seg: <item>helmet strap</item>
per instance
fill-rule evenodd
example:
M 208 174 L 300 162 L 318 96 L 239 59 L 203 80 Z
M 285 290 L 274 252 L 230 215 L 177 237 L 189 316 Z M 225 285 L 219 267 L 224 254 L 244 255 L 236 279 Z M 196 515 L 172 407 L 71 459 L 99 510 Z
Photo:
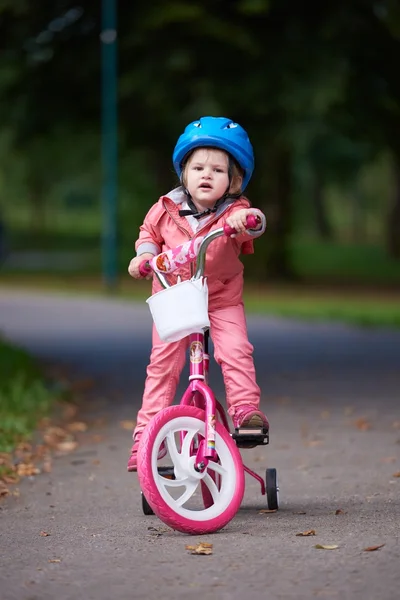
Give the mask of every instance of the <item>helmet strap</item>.
M 216 212 L 221 205 L 229 198 L 231 199 L 230 205 L 237 199 L 241 197 L 241 192 L 235 194 L 229 193 L 229 189 L 232 181 L 233 161 L 229 154 L 229 158 L 228 171 L 229 183 L 226 191 L 222 197 L 218 199 L 212 208 L 209 208 L 201 212 L 198 211 L 194 203 L 188 190 L 183 183 L 183 179 L 182 174 L 180 178 L 182 187 L 184 192 L 187 197 L 187 202 L 190 210 L 179 210 L 179 216 L 192 216 L 197 219 L 199 219 L 205 216 Z

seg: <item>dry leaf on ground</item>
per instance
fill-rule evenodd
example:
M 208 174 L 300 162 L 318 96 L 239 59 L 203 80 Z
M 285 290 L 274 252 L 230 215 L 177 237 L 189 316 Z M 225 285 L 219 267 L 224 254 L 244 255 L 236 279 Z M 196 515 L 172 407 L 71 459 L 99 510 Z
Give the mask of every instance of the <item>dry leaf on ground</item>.
M 323 444 L 322 440 L 318 439 L 313 439 L 315 440 L 310 440 L 305 442 L 305 446 L 308 447 L 318 447 L 322 445 Z
M 31 463 L 26 464 L 24 463 L 20 463 L 17 467 L 17 472 L 19 476 L 29 476 L 38 475 L 41 471 Z
M 392 477 L 399 478 L 400 478 L 400 471 L 397 472 L 392 475 Z
M 257 512 L 260 514 L 264 514 L 273 513 L 277 512 L 277 509 L 262 509 Z
M 370 430 L 372 426 L 370 422 L 364 417 L 360 417 L 360 418 L 354 421 L 354 425 L 355 425 L 357 429 L 364 431 Z
M 67 429 L 72 432 L 84 432 L 88 429 L 88 425 L 84 422 L 80 421 L 77 421 L 70 423 L 67 425 Z
M 41 531 L 40 534 L 41 537 L 47 537 L 51 535 L 50 533 L 43 531 Z
M 345 511 L 341 509 L 337 509 L 334 514 L 336 515 L 345 514 L 346 514 L 346 511 Z
M 136 421 L 132 420 L 124 420 L 120 421 L 120 427 L 125 430 L 129 430 L 129 431 L 133 430 L 136 425 Z
M 316 544 L 315 547 L 316 549 L 333 550 L 339 548 L 339 546 L 337 545 L 328 545 Z
M 15 472 L 13 473 L 8 473 L 2 476 L 1 478 L 5 484 L 13 484 L 18 483 L 20 479 L 19 475 Z
M 49 559 L 48 562 L 51 563 L 60 563 L 61 561 L 61 559 Z
M 0 479 L 0 497 L 4 497 L 8 495 L 10 493 L 8 488 Z
M 204 542 L 200 542 L 199 544 L 195 546 L 189 545 L 185 546 L 186 550 L 189 550 L 191 554 L 198 555 L 209 555 L 213 553 L 213 544 Z
M 75 441 L 69 440 L 71 441 L 64 441 L 57 444 L 56 449 L 61 452 L 66 453 L 72 452 L 73 451 L 77 448 L 78 444 L 76 441 Z
M 378 545 L 370 546 L 366 548 L 364 548 L 364 551 L 366 551 L 370 552 L 378 550 L 384 546 L 386 544 L 382 544 Z
M 381 458 L 381 462 L 388 464 L 396 462 L 397 458 L 394 456 L 389 456 L 387 457 Z
M 309 530 L 302 532 L 296 534 L 297 537 L 303 537 L 314 536 L 316 535 L 316 531 L 314 529 L 310 529 L 312 530 Z

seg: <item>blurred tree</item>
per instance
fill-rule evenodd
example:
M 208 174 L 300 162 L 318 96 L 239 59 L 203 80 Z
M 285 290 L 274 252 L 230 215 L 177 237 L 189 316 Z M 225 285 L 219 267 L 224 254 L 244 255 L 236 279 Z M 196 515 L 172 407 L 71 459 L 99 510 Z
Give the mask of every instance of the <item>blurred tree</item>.
M 153 0 L 132 3 L 118 2 L 119 20 L 120 125 L 123 150 L 128 157 L 133 149 L 140 160 L 136 169 L 145 170 L 161 194 L 177 183 L 171 164 L 172 147 L 186 123 L 202 114 L 226 114 L 246 126 L 256 149 L 256 171 L 249 188 L 250 199 L 267 213 L 270 234 L 257 241 L 258 250 L 254 262 L 258 276 L 292 277 L 288 245 L 293 231 L 293 174 L 299 150 L 307 156 L 315 176 L 314 195 L 316 221 L 322 236 L 332 233 L 322 193 L 327 181 L 354 178 L 367 153 L 390 147 L 396 165 L 400 165 L 400 153 L 398 132 L 400 85 L 393 56 L 399 56 L 399 7 L 395 0 L 333 0 L 318 5 L 287 0 Z M 0 31 L 3 48 L 0 60 L 0 109 L 14 135 L 13 144 L 26 156 L 27 176 L 41 196 L 53 177 L 59 177 L 59 157 L 51 150 L 53 129 L 68 131 L 73 135 L 100 129 L 100 5 L 92 0 L 79 7 L 70 0 L 44 0 L 38 5 L 22 1 L 0 0 Z M 392 254 L 400 255 L 400 193 L 396 193 L 390 219 L 389 244 Z

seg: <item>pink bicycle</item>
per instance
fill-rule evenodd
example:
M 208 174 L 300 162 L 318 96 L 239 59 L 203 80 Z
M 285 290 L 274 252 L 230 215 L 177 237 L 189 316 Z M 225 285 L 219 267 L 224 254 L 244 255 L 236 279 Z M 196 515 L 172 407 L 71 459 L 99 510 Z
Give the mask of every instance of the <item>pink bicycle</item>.
M 226 226 L 211 232 L 202 239 L 192 240 L 181 246 L 155 257 L 150 262 L 143 262 L 140 269 L 142 275 L 147 275 L 153 270 L 165 289 L 147 300 L 160 338 L 171 342 L 189 335 L 190 367 L 189 384 L 179 404 L 164 409 L 152 419 L 142 434 L 139 447 L 138 477 L 142 493 L 142 506 L 144 514 L 155 514 L 166 524 L 172 528 L 188 534 L 201 534 L 214 532 L 225 526 L 237 514 L 244 496 L 245 471 L 260 483 L 262 496 L 267 493 L 268 509 L 278 510 L 278 489 L 276 470 L 272 468 L 266 469 L 266 480 L 244 465 L 238 448 L 269 444 L 268 432 L 261 430 L 236 430 L 231 434 L 225 410 L 215 397 L 208 383 L 209 361 L 208 347 L 209 343 L 208 297 L 206 282 L 203 278 L 207 246 L 220 235 L 232 235 L 236 231 Z M 192 280 L 170 286 L 165 275 L 197 257 L 197 268 Z M 158 461 L 168 453 L 172 465 L 159 466 Z M 246 222 L 249 229 L 256 227 L 256 217 L 250 216 Z M 177 303 L 176 294 L 184 295 L 184 301 Z M 179 305 L 179 316 L 175 313 Z

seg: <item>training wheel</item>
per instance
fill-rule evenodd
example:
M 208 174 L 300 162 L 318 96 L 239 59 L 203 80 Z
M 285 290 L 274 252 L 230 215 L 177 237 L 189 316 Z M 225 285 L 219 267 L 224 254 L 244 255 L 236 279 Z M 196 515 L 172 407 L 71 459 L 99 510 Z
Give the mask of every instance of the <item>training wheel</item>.
M 142 508 L 144 515 L 148 516 L 150 515 L 154 515 L 154 513 L 152 509 L 148 503 L 144 494 L 141 491 L 142 503 Z
M 279 506 L 279 488 L 277 484 L 277 473 L 275 468 L 266 468 L 266 488 L 268 508 L 270 510 L 278 510 Z

